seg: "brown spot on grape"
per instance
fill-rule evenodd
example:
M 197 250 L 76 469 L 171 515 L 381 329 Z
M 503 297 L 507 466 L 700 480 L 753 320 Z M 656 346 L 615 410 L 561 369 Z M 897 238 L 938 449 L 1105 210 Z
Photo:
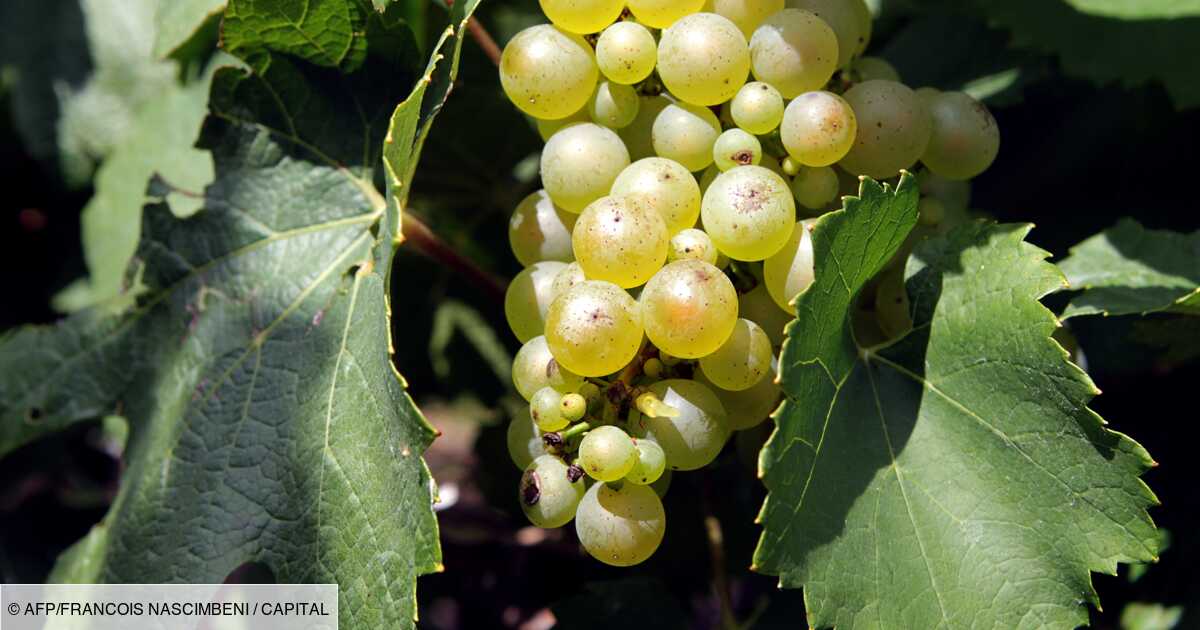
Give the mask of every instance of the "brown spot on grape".
M 743 165 L 752 165 L 754 153 L 748 150 L 744 150 L 735 153 L 731 157 L 733 162 Z
M 522 477 L 520 487 L 521 500 L 528 506 L 534 506 L 539 502 L 541 493 L 540 488 L 540 480 L 538 474 L 531 470 L 525 472 Z

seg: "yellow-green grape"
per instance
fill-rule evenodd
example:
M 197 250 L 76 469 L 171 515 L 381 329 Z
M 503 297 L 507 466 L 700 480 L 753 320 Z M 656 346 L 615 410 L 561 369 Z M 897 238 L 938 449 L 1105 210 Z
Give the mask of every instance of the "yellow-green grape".
M 710 237 L 704 231 L 692 228 L 681 231 L 670 239 L 667 262 L 693 259 L 702 261 L 713 265 L 717 262 L 718 252 Z
M 739 90 L 730 103 L 730 115 L 735 124 L 742 129 L 753 134 L 760 135 L 768 134 L 779 126 L 784 117 L 784 100 L 779 91 L 768 83 L 754 81 L 746 84 Z
M 586 106 L 565 118 L 554 120 L 535 119 L 537 130 L 543 142 L 547 141 L 558 131 L 563 128 L 570 125 L 583 122 L 590 122 L 591 119 Z
M 616 481 L 623 478 L 637 462 L 637 450 L 634 440 L 620 428 L 608 424 L 590 430 L 584 437 L 580 445 L 578 455 L 578 463 L 588 475 L 599 481 L 607 482 Z
M 547 261 L 533 264 L 521 271 L 510 283 L 505 296 L 505 312 L 508 323 L 519 341 L 523 343 L 543 334 L 546 314 L 554 298 L 551 288 L 556 275 L 567 266 L 564 262 Z
M 671 100 L 662 95 L 641 97 L 638 113 L 633 123 L 617 132 L 626 145 L 632 159 L 639 161 L 646 158 L 656 156 L 652 136 L 654 123 L 658 116 L 667 106 L 671 105 Z
M 611 282 L 623 288 L 642 286 L 666 261 L 669 239 L 666 225 L 659 213 L 646 205 L 630 203 L 627 197 L 610 196 L 599 199 L 588 206 L 580 216 L 572 236 L 573 248 L 581 268 L 589 278 Z
M 776 303 L 767 290 L 765 283 L 761 283 L 753 289 L 739 296 L 739 315 L 757 323 L 769 337 L 773 348 L 780 348 L 784 340 L 784 331 L 786 326 L 794 320 L 793 316 L 784 310 Z
M 899 82 L 901 79 L 899 73 L 892 64 L 879 57 L 861 57 L 852 62 L 849 69 L 854 81 L 886 80 Z
M 538 119 L 551 120 L 565 118 L 582 109 L 586 104 L 599 75 L 592 47 L 581 37 L 550 25 L 538 25 L 524 29 L 513 37 L 503 51 L 500 64 L 500 79 L 506 95 L 522 111 Z
M 735 24 L 747 39 L 751 37 L 755 30 L 770 16 L 784 9 L 785 5 L 784 0 L 708 0 L 703 8 L 705 12 L 715 13 L 728 19 Z
M 926 197 L 921 199 L 918 205 L 919 221 L 921 225 L 933 227 L 939 225 L 946 217 L 946 207 L 940 200 L 930 197 Z
M 873 16 L 871 10 L 868 6 L 866 0 L 848 0 L 851 8 L 856 18 L 859 30 L 859 40 L 858 45 L 855 51 L 855 55 L 860 55 L 865 51 L 869 44 L 872 36 L 873 28 Z
M 931 122 L 929 113 L 912 90 L 898 82 L 875 80 L 857 84 L 845 93 L 845 98 L 857 116 L 859 130 L 853 146 L 839 164 L 849 172 L 856 175 L 866 175 L 878 180 L 893 177 L 902 169 L 910 168 L 925 152 L 930 140 Z
M 695 380 L 671 379 L 652 384 L 648 389 L 665 403 L 680 411 L 675 417 L 656 417 L 642 416 L 633 423 L 633 430 L 639 439 L 648 439 L 658 443 L 666 455 L 667 465 L 674 470 L 695 470 L 713 462 L 730 436 L 725 410 L 717 397 L 709 387 Z
M 631 86 L 619 84 L 607 81 L 602 81 L 597 85 L 596 90 L 588 104 L 588 112 L 593 122 L 615 130 L 629 126 L 636 118 L 640 104 L 640 98 L 635 90 Z
M 671 94 L 691 104 L 705 106 L 718 105 L 732 98 L 745 83 L 750 70 L 751 58 L 746 38 L 734 23 L 719 15 L 711 13 L 695 13 L 678 20 L 662 33 L 658 48 L 658 74 Z
M 668 264 L 655 275 L 643 289 L 639 298 L 646 335 L 658 348 L 676 357 L 692 359 L 710 354 L 722 345 L 732 332 L 737 319 L 737 297 L 731 281 L 717 267 L 698 260 L 685 260 Z
M 639 304 L 626 292 L 612 283 L 590 280 L 574 286 L 558 297 L 551 306 L 546 317 L 546 336 L 549 349 L 559 364 L 574 373 L 587 377 L 597 377 L 617 372 L 636 356 L 643 338 L 642 316 Z
M 554 432 L 565 428 L 570 422 L 563 417 L 560 406 L 563 395 L 550 387 L 544 387 L 536 392 L 530 402 L 530 415 L 539 429 L 544 432 Z
M 642 368 L 645 375 L 652 379 L 657 379 L 662 375 L 664 367 L 661 361 L 655 358 L 650 358 L 645 361 Z
M 587 401 L 583 395 L 576 393 L 562 395 L 560 402 L 560 412 L 563 418 L 569 422 L 575 422 L 583 418 L 587 410 Z
M 795 315 L 795 307 L 790 303 L 794 298 L 812 284 L 814 277 L 814 262 L 812 241 L 807 222 L 801 222 L 796 225 L 791 237 L 785 246 L 776 254 L 764 261 L 764 282 L 770 295 L 778 305 L 790 314 Z
M 880 329 L 888 339 L 896 339 L 912 329 L 913 323 L 910 312 L 910 304 L 904 281 L 904 272 L 903 267 L 898 267 L 882 275 L 876 288 L 875 303 L 876 318 Z
M 551 300 L 555 299 L 564 292 L 574 286 L 588 279 L 582 268 L 577 261 L 569 264 L 556 275 L 551 286 Z
M 832 29 L 836 36 L 837 56 L 837 68 L 848 66 L 861 46 L 865 47 L 863 41 L 869 34 L 863 34 L 860 24 L 860 15 L 852 5 L 860 0 L 787 0 L 787 7 L 810 11 L 816 15 Z
M 549 261 L 569 262 L 575 259 L 571 247 L 571 235 L 577 216 L 557 208 L 544 190 L 539 190 L 525 198 L 516 208 L 510 220 L 508 233 L 510 246 L 517 260 L 525 267 L 538 262 Z
M 666 456 L 661 447 L 655 442 L 651 440 L 637 440 L 636 444 L 637 454 L 635 464 L 627 474 L 624 480 L 637 485 L 646 486 L 652 484 L 660 478 L 666 468 Z
M 658 156 L 676 161 L 692 172 L 702 170 L 713 162 L 712 148 L 721 131 L 720 124 L 715 114 L 708 108 L 687 103 L 677 103 L 668 105 L 659 112 L 652 126 L 652 143 L 655 152 Z
M 629 154 L 619 136 L 611 129 L 592 123 L 581 123 L 564 128 L 554 135 L 546 144 L 543 150 L 540 163 L 542 180 L 546 191 L 559 207 L 569 212 L 578 213 L 594 201 L 608 194 L 616 177 L 630 162 Z
M 538 457 L 546 453 L 542 436 L 536 425 L 528 414 L 518 414 L 510 422 L 506 434 L 506 445 L 511 459 L 518 469 L 524 470 Z
M 723 132 L 714 143 L 713 150 L 714 163 L 720 170 L 725 171 L 738 166 L 758 165 L 763 155 L 761 143 L 755 136 L 739 128 L 734 128 Z
M 790 156 L 786 156 L 781 162 L 781 166 L 785 174 L 785 175 L 793 177 L 799 173 L 804 168 L 802 164 Z
M 726 424 L 731 431 L 743 431 L 761 425 L 779 406 L 782 396 L 782 391 L 776 382 L 775 371 L 773 370 L 751 388 L 740 391 L 730 391 L 715 387 L 710 388 L 721 402 L 726 412 Z M 702 373 L 696 377 L 701 383 L 709 383 Z
M 829 81 L 837 67 L 838 42 L 833 30 L 813 13 L 797 9 L 786 9 L 769 17 L 755 32 L 749 42 L 754 77 L 777 88 L 784 98 L 793 98 L 804 92 L 820 89 Z
M 706 231 L 719 251 L 734 260 L 749 261 L 763 260 L 781 249 L 790 236 L 796 219 L 795 202 L 787 182 L 778 174 L 762 166 L 745 166 L 732 169 L 719 175 L 708 188 L 702 200 L 702 221 Z
M 613 23 L 620 16 L 625 4 L 624 0 L 539 0 L 543 13 L 557 26 L 570 32 L 582 34 L 596 33 Z
M 586 491 L 586 486 L 580 478 L 572 482 L 568 476 L 568 465 L 556 456 L 547 454 L 537 458 L 526 468 L 520 482 L 518 498 L 523 511 L 531 523 L 541 528 L 557 528 L 569 523 L 575 516 L 578 507 Z
M 629 0 L 627 4 L 637 21 L 650 27 L 658 29 L 667 28 L 685 16 L 699 11 L 703 6 L 705 0 Z
M 959 92 L 945 92 L 931 100 L 929 107 L 932 123 L 932 136 L 920 160 L 934 173 L 950 180 L 964 180 L 973 178 L 988 169 L 996 158 L 1000 145 L 1000 133 L 996 121 L 986 106 L 965 93 Z
M 780 131 L 782 141 L 789 155 L 802 164 L 809 166 L 830 166 L 845 157 L 852 147 L 859 131 L 858 119 L 850 104 L 840 96 L 826 91 L 815 91 L 802 94 L 791 102 L 786 109 Z
M 590 487 L 578 506 L 575 522 L 577 536 L 584 549 L 595 559 L 611 566 L 626 567 L 641 563 L 653 555 L 661 543 L 665 532 L 665 513 L 660 499 L 652 488 L 624 482 L 618 489 L 605 483 L 596 483 Z
M 770 371 L 773 354 L 771 341 L 762 328 L 756 323 L 743 318 L 739 319 L 730 337 L 717 351 L 700 359 L 699 366 L 708 380 L 719 388 L 732 391 L 739 391 L 748 389 L 756 384 Z
M 624 21 L 613 24 L 605 29 L 598 39 L 595 51 L 596 59 L 600 70 L 606 78 L 615 83 L 629 85 L 640 82 L 649 77 L 657 62 L 657 45 L 654 37 L 647 28 L 635 22 Z
M 513 360 L 512 373 L 514 384 L 519 394 L 527 401 L 531 401 L 535 393 L 545 387 L 550 387 L 563 394 L 578 391 L 584 383 L 583 378 L 560 366 L 551 353 L 544 336 L 538 336 L 524 343 Z
M 665 496 L 669 490 L 673 474 L 671 470 L 667 468 L 659 479 L 649 486 L 655 493 L 660 498 Z
M 804 167 L 791 182 L 791 190 L 799 205 L 811 210 L 819 210 L 825 207 L 837 199 L 840 185 L 836 172 L 831 167 Z
M 635 203 L 648 205 L 662 216 L 670 235 L 695 225 L 700 213 L 701 191 L 695 179 L 686 167 L 675 161 L 664 158 L 653 157 L 638 160 L 622 171 L 612 185 L 611 195 L 631 198 Z

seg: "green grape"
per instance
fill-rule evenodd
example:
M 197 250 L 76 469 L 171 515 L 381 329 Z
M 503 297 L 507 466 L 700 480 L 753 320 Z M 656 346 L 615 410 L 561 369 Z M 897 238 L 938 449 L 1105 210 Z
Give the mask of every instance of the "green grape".
M 838 42 L 833 30 L 813 13 L 797 9 L 786 9 L 771 16 L 755 31 L 750 41 L 753 76 L 759 81 L 766 82 L 777 88 L 784 98 L 793 98 L 804 92 L 820 89 L 829 81 L 837 67 Z
M 584 383 L 583 378 L 561 367 L 551 354 L 545 336 L 537 336 L 523 344 L 514 359 L 512 370 L 514 385 L 521 396 L 527 401 L 531 401 L 535 393 L 544 387 L 551 387 L 562 394 L 578 391 Z
M 787 182 L 778 174 L 762 166 L 745 166 L 732 169 L 718 176 L 704 194 L 701 213 L 705 230 L 720 251 L 734 260 L 749 261 L 762 260 L 774 254 L 787 242 L 796 219 L 795 202 Z
M 750 71 L 751 57 L 746 38 L 734 23 L 719 15 L 708 13 L 695 13 L 678 20 L 662 33 L 658 49 L 658 74 L 671 94 L 691 104 L 705 106 L 718 105 L 732 98 L 744 84 Z
M 776 382 L 774 369 L 751 388 L 740 391 L 730 391 L 712 386 L 713 393 L 717 396 L 726 412 L 726 424 L 731 431 L 743 431 L 762 424 L 779 406 L 782 396 L 782 391 Z M 703 383 L 711 384 L 702 372 L 696 378 Z
M 934 173 L 949 180 L 969 180 L 987 170 L 996 158 L 1000 145 L 1000 133 L 996 121 L 986 106 L 965 93 L 959 92 L 945 92 L 930 101 L 929 110 L 932 121 L 932 135 L 920 160 Z
M 836 67 L 841 68 L 849 64 L 861 46 L 865 48 L 863 41 L 866 36 L 861 29 L 860 15 L 852 5 L 859 0 L 787 0 L 787 7 L 806 10 L 814 14 L 830 27 L 836 38 L 837 58 Z
M 836 172 L 831 167 L 806 167 L 792 180 L 791 187 L 792 192 L 799 205 L 812 210 L 819 210 L 832 203 L 837 199 L 840 185 Z
M 645 361 L 643 365 L 643 373 L 648 377 L 652 379 L 657 379 L 663 374 L 664 367 L 661 361 L 656 358 L 650 358 Z
M 708 386 L 694 380 L 670 379 L 653 384 L 648 388 L 665 403 L 679 410 L 679 414 L 674 417 L 656 417 L 642 416 L 633 423 L 633 429 L 638 438 L 652 440 L 657 443 L 665 453 L 668 466 L 675 470 L 696 470 L 712 462 L 717 456 L 731 434 L 726 422 L 726 413 L 718 398 Z
M 657 481 L 656 481 L 649 486 L 655 493 L 660 498 L 665 496 L 669 490 L 673 475 L 673 473 L 668 467 Z
M 587 377 L 597 377 L 617 372 L 636 356 L 643 338 L 642 316 L 640 305 L 621 288 L 608 282 L 589 280 L 574 286 L 558 297 L 551 306 L 546 316 L 546 336 L 549 349 L 559 364 L 577 374 Z
M 792 177 L 796 176 L 802 169 L 803 165 L 792 157 L 786 156 L 781 162 L 781 166 L 785 175 Z
M 599 75 L 592 48 L 582 37 L 548 25 L 538 25 L 524 29 L 513 37 L 503 51 L 500 64 L 500 77 L 504 92 L 513 103 L 525 113 L 538 119 L 553 120 L 568 117 L 585 106 Z
M 544 190 L 539 190 L 525 198 L 516 208 L 510 220 L 508 233 L 510 246 L 517 260 L 525 267 L 538 262 L 549 261 L 569 262 L 575 259 L 571 246 L 571 235 L 577 216 L 557 208 Z
M 640 98 L 637 93 L 632 87 L 607 81 L 602 81 L 597 85 L 596 90 L 588 104 L 588 112 L 592 121 L 614 130 L 626 127 L 633 123 L 637 115 L 640 104 Z
M 528 414 L 519 414 L 510 421 L 506 434 L 506 444 L 511 459 L 518 469 L 524 470 L 538 457 L 545 454 L 545 448 L 541 434 L 536 425 Z
M 784 9 L 785 5 L 784 0 L 707 0 L 704 8 L 705 12 L 715 13 L 728 19 L 735 24 L 747 39 L 751 37 L 755 30 L 770 16 Z
M 607 482 L 616 481 L 624 477 L 638 461 L 637 450 L 634 440 L 620 428 L 608 424 L 590 430 L 584 437 L 579 447 L 578 462 L 588 475 L 599 481 Z
M 770 370 L 773 355 L 771 341 L 763 329 L 756 323 L 743 318 L 738 320 L 731 335 L 717 351 L 700 359 L 699 364 L 701 370 L 709 382 L 722 389 L 733 391 L 739 391 L 751 388 L 761 380 Z
M 667 28 L 685 16 L 699 11 L 703 6 L 705 0 L 629 0 L 627 4 L 637 21 L 650 27 L 658 29 Z
M 875 80 L 884 80 L 900 82 L 901 78 L 895 67 L 884 59 L 879 57 L 862 57 L 853 61 L 848 69 L 856 82 Z
M 815 91 L 802 94 L 788 105 L 780 129 L 781 139 L 789 155 L 802 164 L 809 166 L 829 166 L 839 161 L 850 151 L 859 132 L 858 122 L 855 112 L 847 101 L 835 94 L 823 91 Z
M 866 0 L 848 0 L 850 7 L 856 18 L 859 31 L 859 41 L 855 51 L 855 55 L 860 55 L 865 51 L 869 44 L 872 36 L 873 26 L 873 16 L 871 10 L 868 6 Z
M 559 272 L 555 277 L 550 289 L 551 299 L 555 299 L 564 292 L 577 284 L 587 280 L 587 278 L 582 268 L 578 262 L 572 262 Z
M 552 284 L 557 274 L 568 265 L 563 262 L 547 261 L 533 264 L 521 271 L 513 280 L 506 291 L 504 308 L 507 320 L 516 337 L 523 343 L 543 334 L 545 318 L 553 298 L 552 293 Z
M 787 244 L 777 253 L 765 261 L 763 266 L 764 282 L 770 295 L 778 305 L 790 314 L 795 315 L 795 307 L 789 302 L 812 284 L 814 277 L 814 263 L 812 243 L 808 222 L 797 223 Z
M 628 197 L 640 204 L 647 204 L 660 214 L 665 222 L 669 235 L 694 226 L 700 214 L 701 193 L 698 184 L 686 167 L 670 159 L 654 157 L 639 159 L 622 171 L 612 185 L 611 195 Z
M 578 506 L 575 523 L 577 536 L 584 549 L 594 558 L 610 566 L 626 567 L 638 564 L 649 558 L 661 544 L 665 531 L 665 514 L 660 498 L 650 487 L 624 482 L 617 490 L 605 483 L 596 483 L 590 487 Z
M 738 166 L 745 166 L 756 165 L 761 161 L 763 154 L 761 143 L 755 136 L 741 129 L 735 128 L 723 132 L 714 143 L 713 150 L 714 163 L 723 172 Z
M 877 324 L 887 339 L 896 339 L 912 329 L 913 323 L 910 312 L 910 305 L 904 281 L 904 271 L 902 267 L 897 267 L 881 276 L 876 288 L 875 301 L 875 308 Z
M 551 387 L 544 387 L 536 392 L 530 402 L 530 415 L 540 430 L 544 432 L 555 432 L 561 430 L 569 425 L 569 421 L 563 417 L 561 408 L 562 394 Z
M 543 150 L 540 163 L 542 180 L 546 191 L 559 207 L 569 212 L 578 213 L 594 201 L 608 194 L 616 177 L 630 162 L 629 154 L 619 136 L 611 129 L 592 123 L 581 123 L 564 128 L 554 135 L 546 144 Z
M 784 112 L 784 101 L 780 92 L 768 83 L 756 81 L 747 83 L 740 89 L 731 102 L 730 107 L 731 118 L 738 127 L 755 135 L 765 135 L 777 128 L 783 120 Z
M 637 454 L 635 463 L 624 479 L 633 484 L 644 486 L 652 484 L 661 477 L 666 468 L 666 457 L 664 451 L 656 442 L 649 440 L 637 440 L 636 444 Z
M 712 265 L 698 260 L 684 260 L 668 264 L 653 277 L 643 289 L 639 298 L 646 335 L 660 349 L 679 358 L 698 358 L 711 353 L 721 346 L 732 331 L 737 319 L 737 296 L 732 284 L 722 271 Z
M 867 175 L 878 180 L 894 177 L 902 169 L 909 168 L 924 154 L 930 139 L 931 123 L 929 113 L 912 90 L 898 82 L 875 80 L 857 84 L 845 93 L 845 100 L 849 103 L 857 117 L 859 130 L 853 146 L 840 163 L 849 172 L 856 175 Z
M 765 283 L 760 283 L 754 289 L 739 296 L 739 315 L 758 324 L 768 336 L 771 341 L 773 349 L 781 347 L 784 340 L 784 328 L 795 319 L 774 301 L 767 289 Z
M 718 253 L 711 239 L 704 231 L 693 228 L 689 228 L 680 232 L 671 238 L 669 245 L 667 260 L 671 262 L 693 259 L 716 265 Z
M 930 197 L 926 197 L 921 199 L 918 205 L 919 221 L 921 225 L 933 227 L 940 225 L 946 219 L 946 207 L 940 200 Z
M 543 13 L 557 26 L 572 33 L 587 34 L 599 32 L 617 20 L 624 8 L 625 0 L 539 0 Z
M 588 206 L 580 216 L 572 236 L 573 248 L 582 269 L 589 278 L 611 282 L 623 288 L 641 287 L 666 261 L 669 239 L 666 225 L 659 213 L 644 204 L 630 203 L 629 198 L 610 196 L 601 198 Z
M 591 121 L 587 108 L 585 103 L 585 107 L 563 119 L 553 120 L 534 119 L 536 123 L 537 130 L 543 142 L 547 141 L 556 133 L 564 127 L 578 123 Z
M 577 509 L 587 490 L 581 478 L 572 483 L 568 477 L 568 465 L 558 457 L 546 454 L 536 458 L 526 469 L 521 478 L 518 499 L 523 511 L 531 523 L 541 528 L 558 528 L 568 523 L 575 517 Z
M 713 162 L 712 148 L 721 131 L 720 124 L 715 114 L 708 108 L 685 103 L 675 103 L 667 106 L 661 110 L 655 119 L 652 129 L 652 142 L 656 155 L 678 162 L 690 171 L 702 170 Z
M 619 130 L 619 135 L 627 147 L 632 159 L 639 161 L 656 155 L 653 143 L 653 126 L 658 116 L 667 106 L 671 105 L 671 100 L 662 95 L 641 97 L 638 113 L 631 125 Z
M 936 98 L 942 94 L 941 90 L 931 87 L 923 87 L 915 90 L 914 92 L 927 109 L 931 109 L 933 103 Z
M 657 62 L 657 44 L 654 37 L 646 27 L 631 21 L 622 21 L 611 25 L 603 31 L 596 44 L 595 55 L 600 70 L 606 78 L 615 83 L 629 85 L 638 83 L 649 77 Z
M 583 418 L 587 410 L 587 401 L 583 395 L 576 393 L 562 395 L 560 403 L 560 412 L 563 418 L 570 423 L 578 421 Z

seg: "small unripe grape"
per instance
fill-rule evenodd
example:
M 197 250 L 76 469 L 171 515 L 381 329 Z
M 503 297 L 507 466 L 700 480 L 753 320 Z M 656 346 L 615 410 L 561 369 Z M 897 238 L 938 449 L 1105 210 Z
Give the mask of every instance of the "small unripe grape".
M 855 81 L 884 80 L 900 82 L 901 78 L 894 66 L 880 57 L 863 57 L 853 61 L 849 69 Z
M 545 317 L 552 301 L 552 284 L 557 274 L 566 267 L 566 263 L 548 261 L 533 264 L 520 272 L 509 285 L 505 297 L 505 312 L 507 320 L 516 337 L 523 343 L 543 334 Z
M 902 169 L 910 168 L 925 152 L 930 140 L 931 120 L 928 111 L 911 89 L 897 82 L 877 80 L 857 84 L 845 93 L 845 100 L 849 103 L 857 117 L 859 130 L 853 146 L 839 164 L 854 175 L 866 175 L 878 180 L 893 177 Z
M 762 166 L 745 166 L 732 169 L 718 176 L 709 187 L 702 202 L 702 221 L 709 236 L 720 251 L 734 260 L 751 261 L 763 260 L 780 250 L 791 234 L 795 220 L 795 202 L 787 182 L 781 176 Z
M 632 438 L 618 427 L 607 425 L 592 429 L 584 437 L 580 444 L 578 462 L 588 475 L 599 481 L 609 482 L 621 479 L 630 471 L 637 462 L 637 448 Z
M 631 203 L 627 197 L 602 197 L 588 206 L 580 216 L 572 236 L 573 248 L 582 269 L 589 278 L 611 282 L 623 288 L 630 288 L 642 285 L 666 262 L 669 239 L 665 222 L 658 213 L 647 205 Z
M 686 103 L 667 104 L 655 118 L 652 129 L 652 140 L 654 151 L 658 156 L 676 161 L 692 172 L 702 170 L 713 162 L 712 148 L 721 132 L 720 124 L 716 116 L 709 108 Z
M 557 26 L 573 33 L 588 34 L 597 32 L 611 24 L 620 16 L 625 4 L 623 0 L 539 0 L 543 13 Z
M 585 106 L 599 75 L 592 48 L 582 37 L 545 24 L 527 28 L 512 38 L 503 51 L 500 64 L 500 76 L 503 89 L 510 100 L 524 112 L 538 119 L 552 120 L 568 117 Z
M 802 94 L 791 102 L 786 109 L 780 129 L 781 139 L 790 156 L 802 164 L 809 166 L 829 166 L 842 159 L 853 146 L 858 132 L 858 122 L 855 112 L 847 101 L 835 94 L 823 91 L 814 91 Z
M 718 254 L 717 249 L 707 234 L 702 230 L 691 228 L 680 232 L 670 239 L 668 254 L 668 262 L 693 259 L 716 265 Z
M 550 387 L 544 387 L 536 392 L 530 402 L 530 415 L 540 430 L 544 432 L 554 432 L 565 428 L 570 422 L 562 416 L 561 404 L 562 394 Z
M 665 513 L 660 499 L 652 488 L 624 482 L 618 489 L 605 483 L 597 483 L 590 487 L 579 504 L 575 524 L 577 536 L 584 549 L 594 558 L 606 564 L 619 567 L 633 566 L 646 560 L 658 549 L 665 532 Z
M 660 214 L 665 222 L 669 235 L 694 226 L 700 214 L 701 192 L 698 184 L 686 167 L 670 159 L 654 157 L 638 160 L 622 171 L 614 182 L 611 191 L 612 196 L 628 197 L 635 203 L 648 205 Z
M 683 358 L 698 358 L 711 353 L 721 346 L 728 338 L 737 321 L 737 296 L 731 281 L 716 267 L 698 260 L 685 260 L 668 264 L 653 277 L 643 289 L 639 298 L 646 335 L 655 346 L 672 355 Z
M 786 156 L 781 162 L 781 166 L 784 173 L 788 176 L 794 177 L 802 170 L 803 166 L 801 163 L 790 156 Z
M 769 83 L 778 89 L 784 98 L 793 98 L 803 92 L 820 89 L 829 81 L 837 67 L 838 41 L 832 29 L 817 16 L 810 12 L 797 9 L 786 9 L 769 17 L 754 33 L 750 42 L 753 75 L 757 80 Z
M 538 262 L 549 261 L 569 262 L 575 259 L 571 247 L 571 235 L 577 216 L 557 208 L 544 190 L 539 190 L 525 198 L 514 211 L 509 223 L 509 242 L 515 257 L 524 267 Z
M 735 124 L 742 129 L 753 134 L 760 135 L 768 134 L 779 126 L 784 116 L 784 101 L 779 91 L 768 83 L 756 81 L 748 83 L 741 88 L 730 103 L 730 115 Z
M 589 280 L 575 286 L 556 298 L 547 312 L 545 329 L 548 346 L 559 364 L 578 375 L 597 377 L 617 372 L 635 357 L 642 343 L 643 333 L 641 310 L 639 305 L 626 291 L 608 282 Z
M 946 92 L 930 100 L 928 107 L 932 122 L 932 134 L 921 160 L 934 173 L 950 180 L 966 180 L 979 175 L 990 167 L 998 154 L 1000 143 L 1000 135 L 997 123 L 986 106 L 965 93 L 959 92 Z
M 575 422 L 583 418 L 587 410 L 587 401 L 581 394 L 575 393 L 571 393 L 562 396 L 560 403 L 560 411 L 563 418 L 569 422 Z
M 596 90 L 588 104 L 588 112 L 592 121 L 596 123 L 615 130 L 629 126 L 636 118 L 640 104 L 640 98 L 632 87 L 607 81 L 602 81 L 597 85 Z
M 773 354 L 770 339 L 759 325 L 746 319 L 739 319 L 731 335 L 721 347 L 711 354 L 701 358 L 699 364 L 706 378 L 721 389 L 736 391 L 748 389 L 756 384 L 770 371 Z
M 696 13 L 682 18 L 663 31 L 658 48 L 658 73 L 664 84 L 671 93 L 686 102 L 703 106 L 718 105 L 732 98 L 744 84 L 750 71 L 751 57 L 746 39 L 737 26 L 724 17 L 710 13 Z M 676 4 L 680 0 L 669 0 Z
M 837 56 L 837 67 L 847 67 L 860 48 L 865 48 L 864 40 L 870 34 L 862 31 L 860 14 L 853 5 L 862 0 L 787 0 L 787 7 L 810 11 L 828 25 L 836 36 Z
M 757 28 L 770 16 L 785 9 L 785 0 L 707 0 L 703 11 L 717 14 L 731 20 L 741 31 L 748 40 Z
M 713 154 L 714 162 L 720 170 L 726 171 L 737 166 L 757 165 L 762 159 L 763 153 L 761 144 L 755 136 L 741 129 L 735 128 L 726 131 L 719 136 L 713 146 Z
M 593 123 L 581 123 L 564 128 L 551 137 L 543 149 L 540 163 L 542 180 L 546 191 L 557 205 L 568 212 L 579 213 L 590 203 L 608 194 L 616 177 L 630 162 L 629 154 L 619 136 L 610 129 Z
M 790 303 L 794 298 L 812 284 L 814 277 L 814 261 L 811 235 L 805 221 L 797 224 L 787 244 L 776 254 L 764 261 L 763 273 L 768 292 L 778 305 L 787 312 L 796 315 L 795 307 Z
M 685 16 L 699 11 L 703 6 L 705 0 L 629 0 L 627 4 L 637 21 L 648 26 L 659 29 L 663 29 L 668 27 Z
M 611 81 L 620 84 L 631 85 L 646 79 L 652 72 L 657 62 L 657 45 L 651 32 L 640 24 L 628 21 L 614 23 L 604 30 L 597 42 L 595 54 L 600 71 Z
M 661 361 L 655 358 L 650 358 L 645 361 L 643 365 L 643 373 L 648 377 L 652 379 L 658 379 L 662 374 L 664 367 Z
M 584 383 L 583 378 L 560 366 L 551 354 L 545 336 L 537 336 L 524 344 L 514 358 L 512 370 L 514 384 L 518 392 L 526 401 L 530 401 L 536 392 L 544 387 L 551 387 L 562 394 L 577 391 Z
M 635 463 L 624 479 L 631 483 L 644 486 L 652 484 L 660 478 L 666 468 L 666 456 L 661 447 L 655 441 L 643 439 L 636 441 L 637 454 Z
M 555 455 L 542 455 L 536 459 L 526 468 L 521 480 L 518 499 L 523 511 L 531 523 L 539 527 L 548 528 L 555 528 L 563 526 L 575 517 L 577 508 L 586 491 L 586 487 L 582 480 L 570 481 L 567 464 Z
M 799 205 L 811 210 L 820 210 L 837 199 L 840 185 L 836 172 L 831 167 L 806 167 L 800 171 L 791 183 L 791 190 Z

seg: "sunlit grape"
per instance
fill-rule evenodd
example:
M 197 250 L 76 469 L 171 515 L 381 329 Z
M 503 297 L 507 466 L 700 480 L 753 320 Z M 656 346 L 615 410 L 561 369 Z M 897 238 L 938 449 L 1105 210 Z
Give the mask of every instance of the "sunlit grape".
M 537 25 L 525 29 L 512 38 L 503 51 L 500 64 L 501 84 L 507 96 L 518 108 L 535 118 L 549 120 L 564 118 L 582 109 L 586 103 L 599 76 L 592 47 L 581 37 L 550 25 Z

